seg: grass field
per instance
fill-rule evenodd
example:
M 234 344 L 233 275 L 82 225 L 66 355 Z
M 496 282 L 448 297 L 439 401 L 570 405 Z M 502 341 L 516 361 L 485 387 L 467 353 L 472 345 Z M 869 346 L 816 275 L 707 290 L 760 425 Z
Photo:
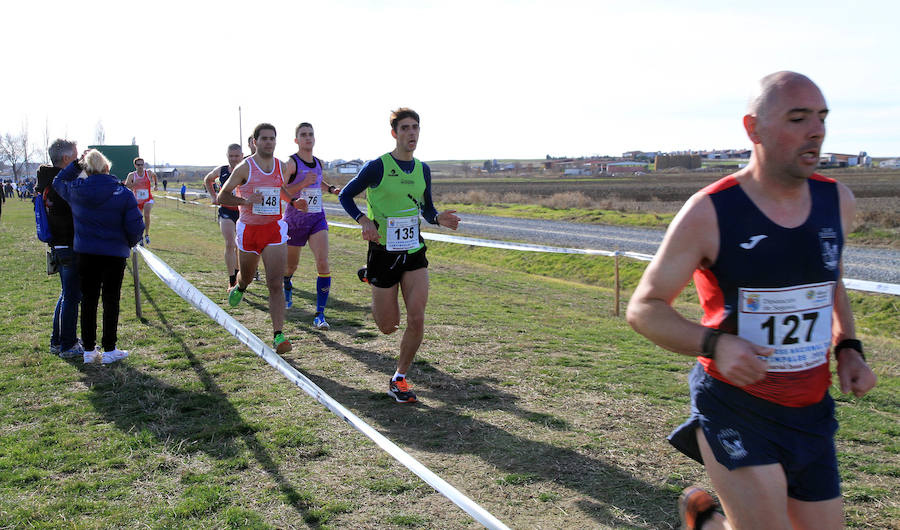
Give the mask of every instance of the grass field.
M 512 528 L 674 528 L 678 523 L 675 501 L 682 487 L 697 482 L 708 486 L 700 467 L 668 446 L 663 437 L 686 417 L 689 405 L 686 377 L 693 360 L 655 348 L 614 315 L 610 258 L 528 254 L 439 243 L 429 244 L 431 286 L 425 341 L 409 376 L 423 404 L 411 407 L 395 404 L 384 394 L 400 336 L 381 336 L 371 319 L 368 290 L 354 276 L 365 255 L 357 230 L 331 228 L 332 295 L 328 312 L 331 331 L 313 331 L 314 277 L 311 255 L 303 253 L 286 330 L 295 347 L 285 358 L 329 394 Z M 471 518 L 293 385 L 172 292 L 142 264 L 143 321 L 135 317 L 131 272 L 126 269 L 119 330 L 120 346 L 133 352 L 127 360 L 106 367 L 67 362 L 47 353 L 52 312 L 59 280 L 43 273 L 44 246 L 35 239 L 30 203 L 6 202 L 0 222 L 0 295 L 4 323 L 0 332 L 0 527 L 75 528 L 478 528 Z M 837 436 L 848 526 L 900 529 L 900 299 L 852 294 L 867 355 L 879 378 L 879 386 L 863 399 L 835 395 L 841 428 Z M 152 251 L 226 309 L 222 242 L 210 210 L 161 200 L 154 211 Z M 264 286 L 253 284 L 239 307 L 228 311 L 265 341 L 270 335 Z M 626 289 L 633 287 L 644 265 L 625 261 L 621 275 Z M 687 315 L 699 315 L 694 295 L 687 293 L 676 302 Z

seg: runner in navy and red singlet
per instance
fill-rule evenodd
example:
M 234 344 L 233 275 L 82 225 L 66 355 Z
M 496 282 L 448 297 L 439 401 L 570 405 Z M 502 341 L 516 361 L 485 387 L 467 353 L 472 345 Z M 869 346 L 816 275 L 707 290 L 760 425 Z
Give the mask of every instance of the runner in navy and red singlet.
M 287 262 L 285 275 L 283 282 L 287 309 L 292 306 L 292 276 L 297 268 L 301 249 L 308 242 L 314 256 L 317 271 L 316 288 L 316 308 L 313 324 L 316 329 L 328 329 L 329 325 L 325 319 L 324 312 L 328 299 L 331 283 L 330 267 L 328 257 L 328 225 L 322 202 L 322 196 L 326 193 L 339 194 L 341 189 L 324 181 L 322 161 L 312 155 L 315 142 L 314 130 L 311 124 L 303 122 L 295 130 L 295 141 L 298 146 L 298 152 L 294 154 L 285 162 L 288 179 L 285 189 L 292 198 L 286 209 L 284 218 L 288 225 Z M 301 204 L 306 207 L 305 211 L 297 208 L 293 204 Z
M 143 158 L 138 157 L 133 160 L 135 171 L 129 173 L 126 178 L 124 185 L 130 189 L 135 195 L 138 204 L 138 208 L 143 212 L 145 228 L 144 243 L 149 245 L 150 215 L 154 201 L 151 189 L 151 179 L 153 184 L 153 190 L 158 190 L 158 182 L 157 175 L 150 169 L 145 170 L 145 162 Z
M 236 226 L 239 216 L 239 211 L 237 206 L 220 205 L 218 209 L 218 221 L 225 243 L 225 250 L 224 257 L 227 271 L 229 275 L 229 289 L 235 286 L 238 269 L 238 257 L 236 241 Z M 228 164 L 214 169 L 206 175 L 204 183 L 211 199 L 213 205 L 218 204 L 216 187 L 220 188 L 224 185 L 231 173 L 244 157 L 241 146 L 237 143 L 229 145 L 227 152 Z
M 266 273 L 266 282 L 269 293 L 269 308 L 273 326 L 274 338 L 273 346 L 279 355 L 291 350 L 291 345 L 283 333 L 285 306 L 282 280 L 286 259 L 287 224 L 282 220 L 281 200 L 289 198 L 283 187 L 284 163 L 273 156 L 276 143 L 276 131 L 274 125 L 263 123 L 255 127 L 253 136 L 257 150 L 255 154 L 245 159 L 237 165 L 218 193 L 217 202 L 224 206 L 239 206 L 239 219 L 236 225 L 236 237 L 239 254 L 239 270 L 236 284 L 229 292 L 228 302 L 233 308 L 240 303 L 244 292 L 253 279 L 261 257 Z
M 672 222 L 661 245 L 630 301 L 627 318 L 634 328 L 665 349 L 699 358 L 689 378 L 693 410 L 689 420 L 670 435 L 668 440 L 682 452 L 702 463 L 721 500 L 725 515 L 718 513 L 712 495 L 695 486 L 685 489 L 678 505 L 686 528 L 842 528 L 843 514 L 834 438 L 837 427 L 831 395 L 830 351 L 834 351 L 841 391 L 863 396 L 877 383 L 856 337 L 852 312 L 842 280 L 841 258 L 845 235 L 851 230 L 855 209 L 855 198 L 845 185 L 815 173 L 825 132 L 826 102 L 818 87 L 806 77 L 792 72 L 778 72 L 763 78 L 743 122 L 753 148 L 749 166 L 695 193 Z M 693 276 L 704 312 L 700 325 L 687 321 L 670 304 Z

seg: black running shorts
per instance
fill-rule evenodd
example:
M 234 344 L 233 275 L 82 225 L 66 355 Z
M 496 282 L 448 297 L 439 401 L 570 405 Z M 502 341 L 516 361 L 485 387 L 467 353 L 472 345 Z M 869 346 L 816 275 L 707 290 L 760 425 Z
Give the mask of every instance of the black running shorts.
M 389 288 L 399 283 L 404 272 L 415 270 L 428 267 L 428 262 L 426 256 L 426 248 L 423 244 L 421 249 L 413 253 L 401 252 L 388 252 L 383 246 L 370 242 L 367 257 L 367 279 L 371 285 L 381 288 Z

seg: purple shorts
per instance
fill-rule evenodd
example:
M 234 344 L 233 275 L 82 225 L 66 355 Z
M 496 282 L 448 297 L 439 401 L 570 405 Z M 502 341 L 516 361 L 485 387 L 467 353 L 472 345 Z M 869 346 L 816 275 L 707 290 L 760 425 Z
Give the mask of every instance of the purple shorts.
M 328 225 L 324 211 L 312 214 L 300 212 L 297 212 L 292 215 L 285 215 L 284 218 L 288 226 L 288 234 L 289 238 L 287 242 L 289 246 L 301 247 L 305 246 L 310 236 L 322 230 L 328 230 Z

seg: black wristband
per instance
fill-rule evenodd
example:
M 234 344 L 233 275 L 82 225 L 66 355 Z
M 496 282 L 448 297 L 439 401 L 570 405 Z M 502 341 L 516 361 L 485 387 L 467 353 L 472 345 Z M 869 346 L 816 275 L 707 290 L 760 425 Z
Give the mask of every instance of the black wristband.
M 838 352 L 846 348 L 849 348 L 857 351 L 865 362 L 866 358 L 863 352 L 863 347 L 861 341 L 854 339 L 845 339 L 840 342 L 834 347 L 834 353 L 836 360 L 838 357 Z
M 719 338 L 723 332 L 717 329 L 708 328 L 704 336 L 702 343 L 700 356 L 710 359 L 714 359 L 715 355 L 715 348 Z
M 329 185 L 328 190 L 329 193 L 333 193 L 336 188 L 337 187 L 333 185 Z

